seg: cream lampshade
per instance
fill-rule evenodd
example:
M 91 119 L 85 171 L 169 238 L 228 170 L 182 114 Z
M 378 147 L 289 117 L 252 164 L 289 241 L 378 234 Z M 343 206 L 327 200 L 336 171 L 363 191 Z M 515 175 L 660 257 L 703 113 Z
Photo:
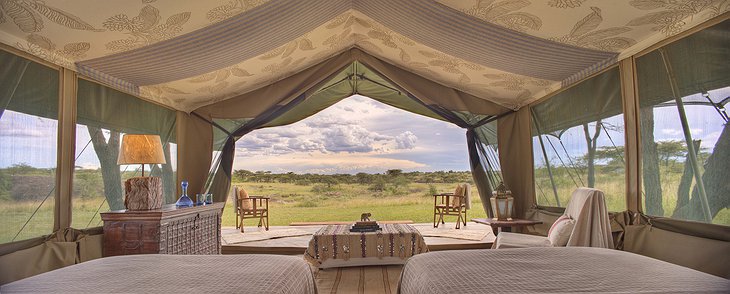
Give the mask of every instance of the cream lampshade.
M 118 165 L 133 164 L 142 164 L 142 176 L 128 179 L 125 183 L 125 205 L 128 210 L 149 210 L 161 208 L 163 196 L 162 189 L 162 180 L 158 177 L 144 177 L 144 164 L 165 164 L 166 162 L 160 138 L 158 135 L 145 135 L 125 134 L 122 139 L 118 160 Z
M 157 135 L 147 135 L 125 134 L 122 139 L 122 141 L 117 164 L 121 165 L 128 164 L 166 164 L 165 157 L 163 151 L 160 137 Z M 144 165 L 141 172 L 144 177 Z

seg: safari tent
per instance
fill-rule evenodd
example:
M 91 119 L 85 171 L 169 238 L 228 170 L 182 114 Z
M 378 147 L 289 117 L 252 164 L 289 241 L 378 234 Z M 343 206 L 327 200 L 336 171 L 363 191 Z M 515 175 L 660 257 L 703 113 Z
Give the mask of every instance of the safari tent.
M 77 195 L 87 179 L 75 172 L 89 156 L 101 166 L 105 200 L 96 212 L 124 209 L 124 192 L 117 162 L 121 134 L 159 134 L 167 162 L 151 169 L 152 174 L 162 178 L 166 204 L 174 203 L 180 194 L 179 182 L 189 180 L 189 193 L 212 192 L 215 203 L 228 201 L 236 141 L 253 130 L 290 124 L 310 116 L 356 93 L 401 109 L 457 125 L 465 131 L 472 177 L 483 204 L 502 180 L 514 193 L 516 217 L 544 221 L 531 233 L 545 235 L 552 224 L 562 213 L 572 190 L 585 185 L 606 191 L 614 248 L 730 279 L 730 187 L 727 182 L 730 159 L 730 133 L 725 105 L 730 101 L 730 1 L 704 1 L 468 0 L 350 0 L 90 1 L 2 0 L 0 4 L 0 190 L 1 207 L 27 206 L 22 213 L 3 208 L 0 247 L 0 284 L 102 257 L 103 234 L 98 215 L 76 213 L 84 199 Z M 603 187 L 590 176 L 605 171 L 609 165 L 626 179 L 621 187 Z M 581 180 L 573 166 L 580 156 L 569 145 L 580 144 L 588 153 L 588 182 Z M 673 125 L 679 139 L 670 155 L 662 150 L 663 122 Z M 35 155 L 33 149 L 12 148 L 51 137 L 56 144 Z M 48 162 L 32 175 L 16 174 L 31 157 Z M 670 157 L 680 172 L 671 173 L 659 167 Z M 595 149 L 598 136 L 614 148 Z M 23 185 L 31 192 L 18 196 L 11 191 Z M 714 132 L 714 140 L 696 140 L 704 132 Z M 561 188 L 560 179 L 570 181 L 570 189 Z

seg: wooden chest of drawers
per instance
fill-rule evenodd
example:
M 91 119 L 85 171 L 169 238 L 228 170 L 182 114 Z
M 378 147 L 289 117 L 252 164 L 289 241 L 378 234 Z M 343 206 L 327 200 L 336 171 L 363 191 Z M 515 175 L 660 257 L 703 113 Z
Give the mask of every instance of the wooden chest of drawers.
M 104 223 L 103 250 L 103 256 L 109 256 L 135 254 L 187 254 L 208 255 L 221 253 L 221 217 L 224 203 L 215 203 L 210 205 L 187 208 L 177 208 L 173 205 L 167 205 L 158 210 L 140 211 L 113 211 L 101 213 L 101 217 Z

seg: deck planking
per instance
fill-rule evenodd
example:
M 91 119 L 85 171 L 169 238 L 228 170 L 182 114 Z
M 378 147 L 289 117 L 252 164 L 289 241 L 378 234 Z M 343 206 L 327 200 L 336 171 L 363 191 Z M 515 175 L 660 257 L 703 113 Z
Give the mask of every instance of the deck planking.
M 272 254 L 295 255 L 303 254 L 307 247 L 312 235 L 305 235 L 303 236 L 297 236 L 229 244 L 223 241 L 222 246 L 222 254 Z M 424 239 L 430 251 L 452 250 L 475 249 L 490 249 L 495 239 L 490 226 L 476 223 L 470 223 L 459 230 L 455 230 L 455 223 L 447 223 L 439 226 L 438 230 L 451 230 L 457 232 L 461 230 L 478 230 L 487 231 L 488 233 L 483 239 L 478 241 L 439 237 L 424 236 Z M 323 226 L 321 225 L 299 225 L 297 226 L 271 226 L 270 230 L 298 229 L 313 234 Z M 429 223 L 410 224 L 420 230 L 432 230 L 433 226 Z M 239 231 L 232 227 L 224 227 L 221 234 L 231 234 Z M 244 227 L 247 233 L 260 231 L 264 228 L 253 227 Z

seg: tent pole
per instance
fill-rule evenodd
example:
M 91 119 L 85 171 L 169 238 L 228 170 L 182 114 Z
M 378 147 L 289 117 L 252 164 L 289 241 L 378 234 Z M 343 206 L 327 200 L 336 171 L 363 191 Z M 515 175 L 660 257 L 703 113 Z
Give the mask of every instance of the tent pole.
M 711 211 L 709 205 L 703 180 L 700 172 L 700 168 L 694 146 L 683 103 L 679 94 L 679 90 L 676 83 L 676 79 L 672 68 L 667 59 L 665 49 L 663 48 L 658 49 L 666 69 L 673 96 L 675 100 L 680 118 L 689 154 L 688 154 L 693 171 L 699 194 L 705 219 L 706 222 L 711 223 L 712 219 Z
M 545 161 L 548 172 L 555 198 L 557 206 L 561 206 L 553 176 L 551 168 L 544 145 L 542 137 L 542 135 L 538 134 L 539 141 L 541 146 L 541 148 Z
M 551 167 L 548 158 L 545 148 L 543 140 L 540 129 L 536 120 L 535 119 L 534 125 L 537 131 L 540 144 L 543 155 L 546 165 L 548 172 L 557 206 L 561 206 L 553 176 Z M 535 114 L 534 109 L 531 108 L 532 116 L 535 117 Z

